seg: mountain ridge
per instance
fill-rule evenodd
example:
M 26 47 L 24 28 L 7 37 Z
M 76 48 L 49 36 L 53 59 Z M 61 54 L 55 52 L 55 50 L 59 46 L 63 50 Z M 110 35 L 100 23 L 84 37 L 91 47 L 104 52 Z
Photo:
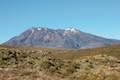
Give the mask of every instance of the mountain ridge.
M 4 43 L 2 43 L 6 45 L 19 46 L 31 46 L 40 47 L 57 48 L 69 48 L 74 49 L 87 48 L 91 48 L 100 47 L 113 44 L 120 44 L 120 41 L 119 40 L 109 39 L 101 37 L 88 33 L 83 32 L 78 29 L 74 28 L 62 29 L 55 29 L 39 27 L 33 27 L 29 29 L 28 29 L 19 35 L 12 38 L 11 39 Z

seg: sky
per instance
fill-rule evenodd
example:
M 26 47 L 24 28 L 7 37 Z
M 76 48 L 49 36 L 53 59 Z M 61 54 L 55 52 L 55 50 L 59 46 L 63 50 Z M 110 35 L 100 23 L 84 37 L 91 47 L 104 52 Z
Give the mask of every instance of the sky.
M 120 0 L 0 0 L 0 34 L 1 38 L 0 39 L 0 43 L 2 43 L 8 40 L 13 37 L 18 35 L 27 29 L 31 28 L 32 27 L 46 27 L 56 29 L 63 29 L 67 28 L 72 27 L 76 28 L 84 32 L 91 33 L 100 36 L 108 38 L 116 39 L 120 39 Z

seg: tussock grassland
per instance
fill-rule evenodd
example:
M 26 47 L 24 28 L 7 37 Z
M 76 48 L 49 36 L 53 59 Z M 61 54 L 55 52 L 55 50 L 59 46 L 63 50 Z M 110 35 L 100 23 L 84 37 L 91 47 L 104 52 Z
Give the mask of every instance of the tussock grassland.
M 76 50 L 60 49 L 39 48 L 25 47 L 18 47 L 2 46 L 1 44 L 0 49 L 0 80 L 120 80 L 120 45 L 116 45 L 107 47 L 91 49 Z

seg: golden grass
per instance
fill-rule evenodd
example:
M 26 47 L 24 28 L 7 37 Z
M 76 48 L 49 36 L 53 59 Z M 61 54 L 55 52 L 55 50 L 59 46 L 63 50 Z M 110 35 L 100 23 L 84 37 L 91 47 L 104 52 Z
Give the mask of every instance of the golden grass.
M 47 48 L 19 47 L 14 47 L 0 45 L 0 80 L 120 80 L 120 45 L 115 45 L 107 47 L 90 49 L 73 50 L 65 49 L 59 49 Z

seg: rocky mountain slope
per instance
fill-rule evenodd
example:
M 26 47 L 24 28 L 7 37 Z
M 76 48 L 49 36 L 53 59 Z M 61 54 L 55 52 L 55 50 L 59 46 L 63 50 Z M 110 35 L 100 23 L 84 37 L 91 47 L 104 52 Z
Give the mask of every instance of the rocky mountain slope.
M 72 48 L 76 49 L 83 48 L 92 48 L 104 46 L 114 44 L 120 44 L 120 41 L 116 40 L 108 39 L 101 37 L 97 36 L 87 33 L 86 33 L 74 28 L 69 28 L 65 30 L 61 29 L 58 29 L 54 30 L 56 29 L 43 28 L 39 28 L 33 27 L 35 28 L 31 28 L 27 30 L 21 34 L 17 36 L 16 36 L 4 43 L 5 45 L 20 46 L 30 46 L 41 47 L 58 48 Z

